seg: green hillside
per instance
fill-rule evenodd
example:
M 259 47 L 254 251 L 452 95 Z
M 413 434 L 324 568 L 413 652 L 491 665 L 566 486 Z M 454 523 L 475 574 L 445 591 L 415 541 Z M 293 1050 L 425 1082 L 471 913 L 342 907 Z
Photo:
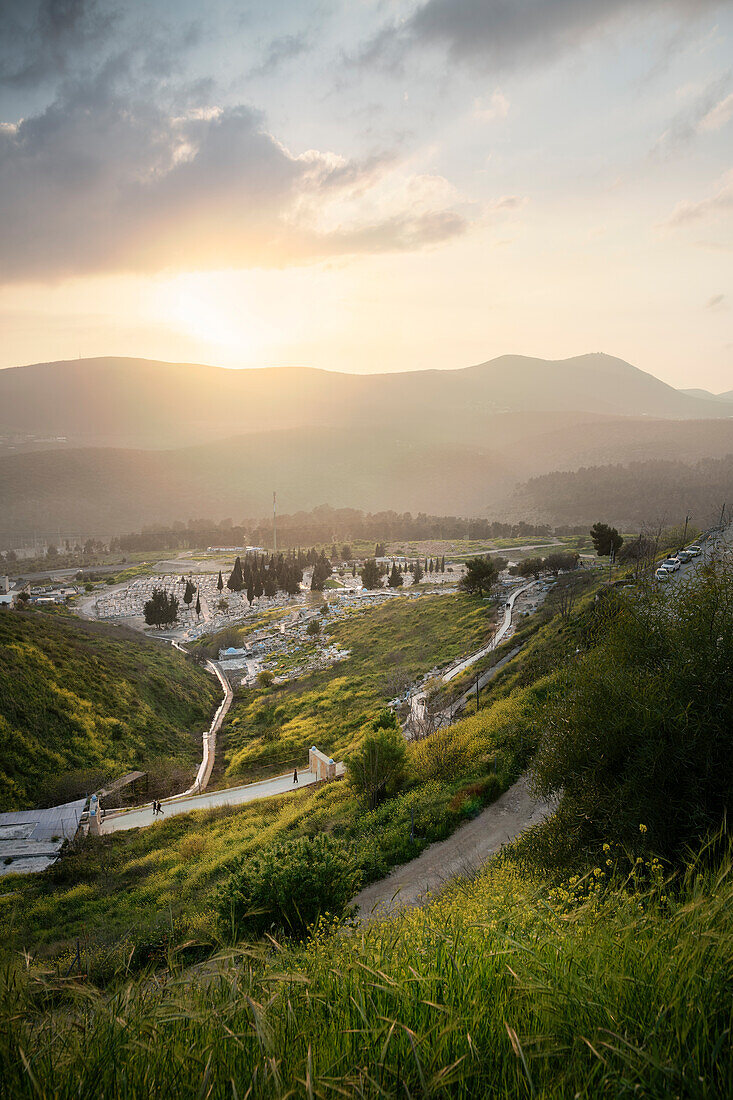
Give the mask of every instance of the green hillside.
M 179 653 L 125 629 L 84 622 L 61 614 L 3 611 L 0 619 L 0 810 L 23 808 L 76 796 L 132 768 L 156 771 L 176 763 L 192 775 L 200 754 L 201 734 L 208 724 L 220 692 L 215 680 Z

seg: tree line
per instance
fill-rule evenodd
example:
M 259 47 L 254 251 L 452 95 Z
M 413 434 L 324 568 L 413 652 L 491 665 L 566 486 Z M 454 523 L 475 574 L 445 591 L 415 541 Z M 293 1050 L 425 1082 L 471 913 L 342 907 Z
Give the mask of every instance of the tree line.
M 586 534 L 586 525 L 554 527 L 545 523 L 508 523 L 480 517 L 443 516 L 390 512 L 365 513 L 356 509 L 337 509 L 321 506 L 311 511 L 280 515 L 277 519 L 278 543 L 288 549 L 309 545 L 329 546 L 363 540 L 378 543 L 383 550 L 386 542 L 394 540 L 519 538 Z M 272 518 L 262 519 L 246 519 L 236 525 L 230 521 L 191 520 L 166 526 L 145 527 L 139 532 L 131 533 L 112 540 L 110 550 L 123 552 L 197 548 L 206 545 L 270 545 L 272 541 Z M 384 556 L 375 550 L 375 557 Z

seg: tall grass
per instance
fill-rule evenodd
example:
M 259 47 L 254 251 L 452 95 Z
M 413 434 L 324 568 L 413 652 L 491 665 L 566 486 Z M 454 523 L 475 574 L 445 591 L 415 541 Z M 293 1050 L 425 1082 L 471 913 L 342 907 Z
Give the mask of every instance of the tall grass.
M 555 890 L 526 875 L 508 860 L 490 867 L 472 881 L 457 884 L 423 910 L 412 910 L 395 920 L 352 930 L 321 928 L 306 946 L 239 949 L 196 972 L 176 973 L 175 959 L 165 980 L 150 975 L 124 984 L 112 995 L 18 972 L 6 974 L 0 1034 L 0 1096 L 9 1097 L 219 1097 L 433 1096 L 472 1097 L 563 1096 L 720 1097 L 733 1095 L 731 1020 L 733 964 L 733 881 L 730 854 L 715 868 L 696 862 L 678 884 L 657 880 L 645 887 L 636 875 L 604 888 L 600 868 L 586 879 Z

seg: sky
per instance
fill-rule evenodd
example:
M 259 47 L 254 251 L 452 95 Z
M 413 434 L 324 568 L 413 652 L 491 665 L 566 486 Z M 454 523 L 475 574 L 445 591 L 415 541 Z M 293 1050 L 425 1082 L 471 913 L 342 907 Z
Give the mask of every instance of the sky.
M 465 367 L 509 352 L 557 359 L 599 350 L 618 356 L 674 385 L 724 391 L 733 387 L 733 0 L 206 0 L 0 0 L 0 367 L 83 356 L 120 355 L 245 367 L 302 365 L 358 373 Z

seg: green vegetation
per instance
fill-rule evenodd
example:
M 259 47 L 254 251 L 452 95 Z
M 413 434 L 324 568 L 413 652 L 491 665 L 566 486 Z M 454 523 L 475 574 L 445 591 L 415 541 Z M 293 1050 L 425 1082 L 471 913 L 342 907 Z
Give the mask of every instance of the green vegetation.
M 270 943 L 267 950 L 229 954 L 199 976 L 180 973 L 175 954 L 168 955 L 172 974 L 126 982 L 113 994 L 100 998 L 48 975 L 15 975 L 5 983 L 0 1030 L 4 1096 L 19 1100 L 45 1095 L 65 1100 L 89 1093 L 137 1100 L 166 1093 L 184 1098 L 249 1096 L 271 1100 L 285 1096 L 581 1097 L 620 1096 L 717 1098 L 730 1095 L 733 1082 L 730 975 L 733 964 L 733 876 L 729 855 L 715 868 L 702 860 L 671 882 L 652 859 L 631 868 L 621 857 L 607 887 L 603 871 L 552 888 L 508 859 L 487 869 L 471 882 L 457 883 L 425 909 L 338 935 L 324 924 L 305 946 Z
M 253 854 L 227 879 L 217 896 L 217 917 L 224 932 L 234 940 L 246 937 L 258 937 L 267 932 L 302 937 L 325 914 L 342 917 L 359 887 L 360 877 L 352 855 L 342 843 L 327 835 L 284 841 Z
M 180 653 L 123 628 L 85 622 L 65 613 L 0 612 L 0 696 L 3 702 L 0 718 L 0 809 L 27 807 L 75 798 L 133 767 L 151 771 L 185 766 L 187 776 L 200 754 L 201 734 L 210 721 L 220 693 L 216 681 Z
M 0 1053 L 7 1096 L 73 1096 L 93 1088 L 105 1095 L 146 1098 L 167 1090 L 183 1096 L 249 1096 L 572 1096 L 719 1097 L 733 1092 L 730 973 L 733 968 L 733 864 L 721 826 L 733 787 L 730 729 L 733 713 L 733 577 L 709 567 L 691 584 L 666 591 L 618 589 L 575 574 L 560 579 L 541 614 L 523 628 L 525 647 L 493 679 L 481 710 L 389 757 L 394 719 L 375 718 L 383 677 L 395 675 L 387 644 L 400 655 L 398 671 L 425 662 L 433 644 L 467 650 L 466 628 L 486 627 L 486 613 L 465 597 L 401 599 L 329 624 L 333 638 L 361 656 L 351 681 L 332 669 L 292 688 L 293 705 L 334 713 L 333 683 L 368 717 L 350 731 L 353 780 L 240 807 L 167 819 L 135 834 L 88 839 L 41 877 L 8 879 L 0 904 L 0 936 L 9 950 L 31 949 L 23 968 L 10 953 L 0 1003 Z M 359 880 L 369 882 L 443 837 L 504 790 L 532 761 L 542 791 L 560 795 L 559 814 L 529 832 L 472 880 L 456 882 L 424 908 L 357 928 L 338 920 Z M 272 686 L 255 697 L 257 706 L 287 706 L 289 695 Z M 88 976 L 82 987 L 61 978 L 74 965 Z M 80 965 L 70 947 L 77 935 L 84 943 Z M 190 963 L 206 958 L 201 974 Z M 265 934 L 259 943 L 236 941 Z
M 371 811 L 348 781 L 238 806 L 159 819 L 153 827 L 120 834 L 85 838 L 45 874 L 6 879 L 0 903 L 0 940 L 9 949 L 27 948 L 55 958 L 69 950 L 78 935 L 85 937 L 93 976 L 105 980 L 125 958 L 134 969 L 149 962 L 151 942 L 194 943 L 209 951 L 219 942 L 220 931 L 215 914 L 215 892 L 241 862 L 284 840 L 330 834 L 350 847 L 364 884 L 382 877 L 392 867 L 415 857 L 431 842 L 446 838 L 457 826 L 503 792 L 524 770 L 534 743 L 537 709 L 543 693 L 533 688 L 480 713 L 480 724 L 471 718 L 433 739 L 408 745 L 403 788 Z
M 300 760 L 312 743 L 339 760 L 353 748 L 361 727 L 392 698 L 436 664 L 444 665 L 486 643 L 491 631 L 491 610 L 461 595 L 398 597 L 377 607 L 353 610 L 337 621 L 324 620 L 323 627 L 329 641 L 350 652 L 350 656 L 335 666 L 271 688 L 267 693 L 251 689 L 240 690 L 222 728 L 227 777 L 240 779 L 265 764 Z
M 640 820 L 645 821 L 652 850 L 674 861 L 722 821 L 733 790 L 733 755 L 729 738 L 733 719 L 733 693 L 730 682 L 733 647 L 733 577 L 728 570 L 702 568 L 695 582 L 663 593 L 655 588 L 642 599 L 629 599 L 621 590 L 606 590 L 596 610 L 595 630 L 581 639 L 582 651 L 563 668 L 550 704 L 545 708 L 540 748 L 534 767 L 544 793 L 564 792 L 552 835 L 571 851 L 595 851 L 608 836 L 629 845 Z
M 359 747 L 348 758 L 348 774 L 353 787 L 365 800 L 370 809 L 375 809 L 386 794 L 398 790 L 404 778 L 407 751 L 404 736 L 393 711 L 386 710 L 371 723 Z

